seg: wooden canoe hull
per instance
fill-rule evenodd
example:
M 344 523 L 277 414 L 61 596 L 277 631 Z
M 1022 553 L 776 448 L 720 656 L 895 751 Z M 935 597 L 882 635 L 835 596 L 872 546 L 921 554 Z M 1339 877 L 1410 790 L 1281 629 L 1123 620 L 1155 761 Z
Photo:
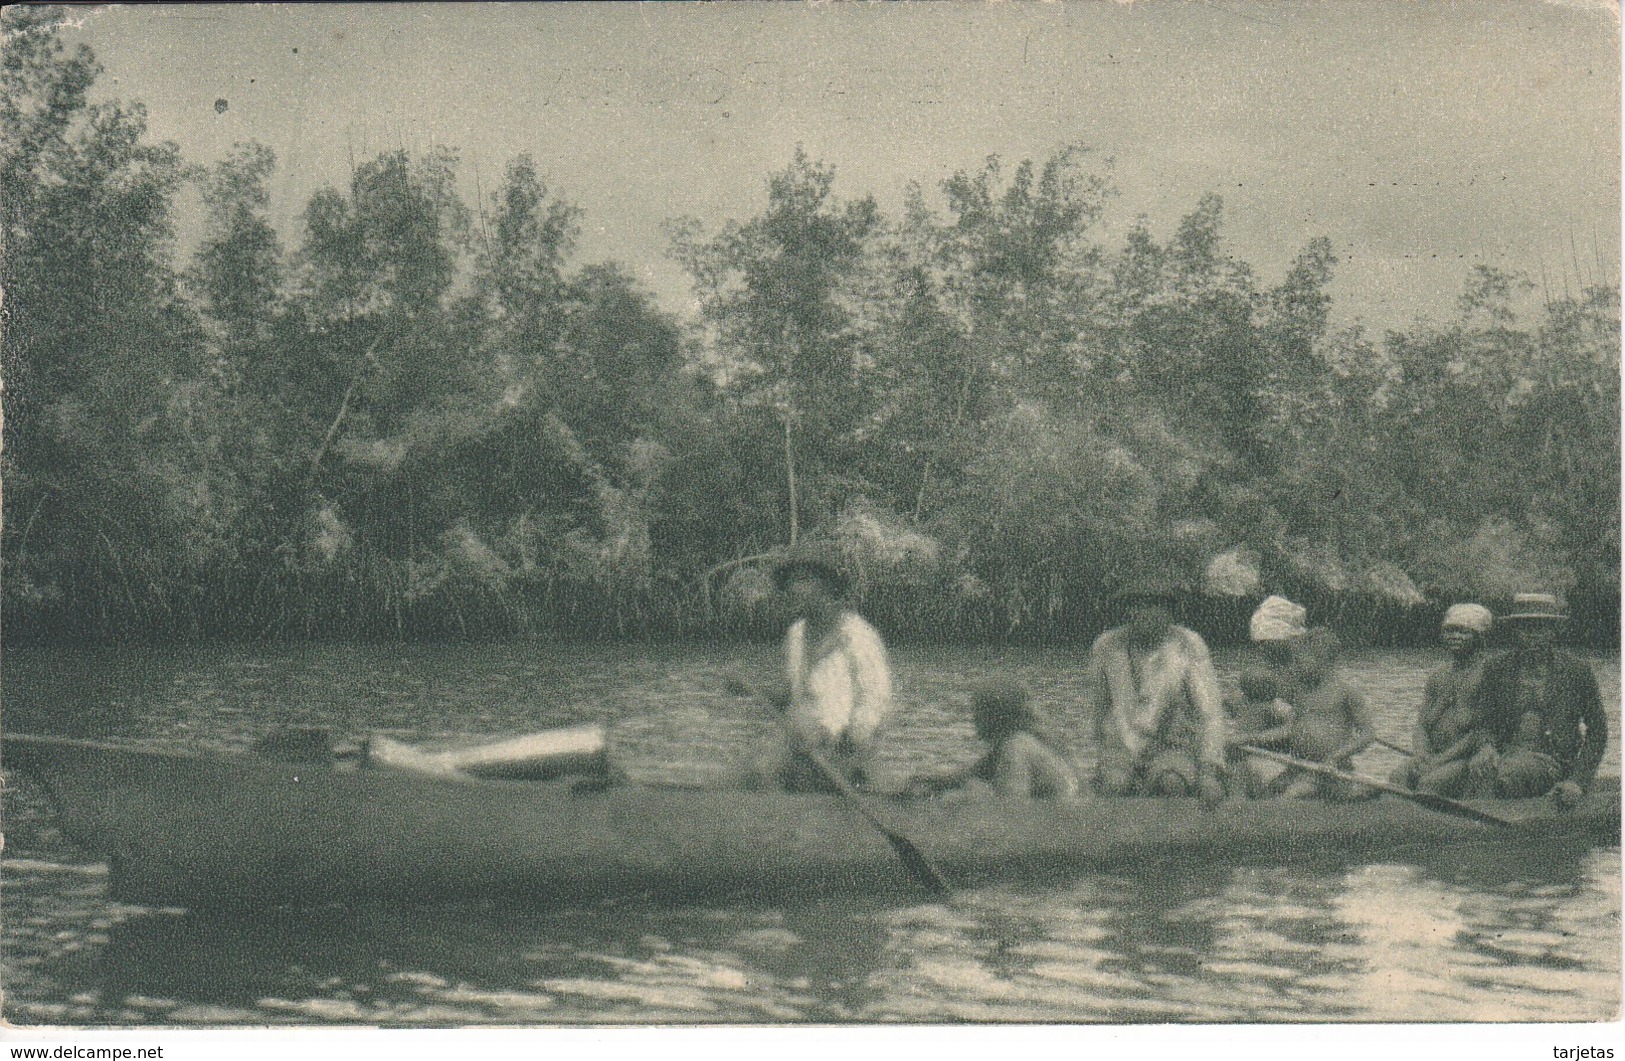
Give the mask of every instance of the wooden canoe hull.
M 110 863 L 114 898 L 128 902 L 198 906 L 503 895 L 545 905 L 645 892 L 689 896 L 893 890 L 910 887 L 890 845 L 849 804 L 834 796 L 627 786 L 582 793 L 570 784 L 445 779 L 390 771 L 345 769 L 226 756 L 136 750 L 57 738 L 6 736 L 2 765 L 38 779 L 53 797 L 65 835 Z M 1482 804 L 1518 824 L 1505 830 L 1438 813 L 1389 797 L 1354 804 L 1239 800 L 1208 809 L 1188 800 L 1098 799 L 1071 805 L 999 799 L 872 803 L 956 883 L 1064 869 L 1120 869 L 1150 860 L 1253 859 L 1296 861 L 1466 840 L 1524 844 L 1565 836 L 1616 846 L 1620 838 L 1619 786 L 1615 780 L 1601 780 L 1578 808 L 1562 814 L 1542 800 Z

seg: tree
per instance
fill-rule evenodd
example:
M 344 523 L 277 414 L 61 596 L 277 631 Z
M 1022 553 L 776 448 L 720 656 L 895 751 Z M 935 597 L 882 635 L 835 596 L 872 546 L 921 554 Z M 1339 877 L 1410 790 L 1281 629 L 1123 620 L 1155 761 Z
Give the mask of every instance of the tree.
M 267 217 L 271 198 L 265 185 L 275 168 L 275 154 L 261 143 L 236 144 L 229 157 L 212 168 L 200 188 L 207 215 L 207 230 L 186 279 L 201 301 L 206 314 L 222 330 L 224 343 L 232 345 L 265 338 L 278 310 L 282 283 L 280 242 Z
M 941 272 L 944 306 L 959 317 L 967 340 L 995 375 L 1021 378 L 1024 386 L 1047 388 L 1051 398 L 1075 393 L 1090 367 L 1086 348 L 1099 280 L 1100 249 L 1088 236 L 1113 190 L 1108 176 L 1086 173 L 1081 165 L 1088 152 L 1076 144 L 1062 149 L 1038 166 L 1028 159 L 1018 163 L 1005 183 L 1003 162 L 991 155 L 977 174 L 960 171 L 941 183 L 950 218 L 935 226 L 930 241 Z
M 113 586 L 135 614 L 154 619 L 171 606 L 170 592 L 210 560 L 223 514 L 193 465 L 200 443 L 191 429 L 199 396 L 198 334 L 171 267 L 171 203 L 186 174 L 175 145 L 147 142 L 144 110 L 114 101 L 90 104 L 87 93 L 101 70 L 87 48 L 64 46 L 53 9 L 14 7 L 4 13 L 7 46 L 0 58 L 5 100 L 0 105 L 0 212 L 5 217 L 7 246 L 0 274 L 7 298 L 6 502 L 23 520 L 7 522 L 8 598 L 61 609 L 61 615 L 107 603 Z
M 772 408 L 781 424 L 788 541 L 793 546 L 800 536 L 803 480 L 831 472 L 850 451 L 850 431 L 863 416 L 865 393 L 848 289 L 858 278 L 867 244 L 879 225 L 879 212 L 871 197 L 844 203 L 833 198 L 834 169 L 810 160 L 799 146 L 788 168 L 770 177 L 765 212 L 747 222 L 730 224 L 708 240 L 690 232 L 678 234 L 674 251 L 695 277 L 704 318 L 715 331 L 721 369 L 743 401 Z

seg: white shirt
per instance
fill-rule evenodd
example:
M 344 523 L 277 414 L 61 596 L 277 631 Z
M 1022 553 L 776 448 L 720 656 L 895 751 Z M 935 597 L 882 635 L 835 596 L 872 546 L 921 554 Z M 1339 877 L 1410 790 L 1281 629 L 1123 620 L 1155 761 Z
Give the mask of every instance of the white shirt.
M 1225 716 L 1218 680 L 1205 642 L 1193 631 L 1174 625 L 1161 643 L 1146 651 L 1130 647 L 1121 629 L 1109 630 L 1098 638 L 1092 650 L 1088 689 L 1094 703 L 1093 711 L 1100 739 L 1137 758 L 1146 753 L 1170 712 L 1188 710 L 1198 730 L 1193 752 L 1209 764 L 1222 765 L 1225 760 Z
M 834 739 L 848 734 L 854 745 L 867 744 L 890 711 L 892 704 L 891 680 L 885 647 L 877 631 L 856 613 L 844 612 L 821 643 L 810 647 L 806 643 L 806 620 L 793 622 L 785 639 L 785 665 L 791 691 L 790 712 L 795 720 L 815 723 Z

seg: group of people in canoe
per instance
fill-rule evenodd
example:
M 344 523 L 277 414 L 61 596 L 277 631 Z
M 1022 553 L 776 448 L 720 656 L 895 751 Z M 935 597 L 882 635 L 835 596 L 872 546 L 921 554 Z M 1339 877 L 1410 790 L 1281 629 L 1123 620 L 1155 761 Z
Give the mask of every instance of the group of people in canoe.
M 1326 627 L 1309 627 L 1305 608 L 1281 596 L 1268 597 L 1250 618 L 1251 654 L 1239 673 L 1239 695 L 1226 698 L 1203 637 L 1174 621 L 1183 592 L 1177 584 L 1150 580 L 1132 584 L 1114 598 L 1121 622 L 1094 641 L 1083 680 L 1084 718 L 1096 749 L 1093 791 L 1112 796 L 1193 796 L 1210 803 L 1229 798 L 1361 799 L 1376 793 L 1350 775 L 1355 757 L 1378 741 L 1370 703 L 1339 669 L 1339 638 Z M 1480 603 L 1456 603 L 1444 615 L 1441 637 L 1450 659 L 1429 674 L 1410 747 L 1389 744 L 1407 758 L 1389 783 L 1414 791 L 1453 798 L 1546 796 L 1571 806 L 1590 785 L 1604 752 L 1607 724 L 1596 680 L 1586 663 L 1554 644 L 1567 618 L 1554 594 L 1520 593 L 1500 622 L 1514 632 L 1515 647 L 1492 653 L 1486 643 L 1496 617 Z M 880 733 L 892 707 L 892 680 L 885 644 L 875 628 L 846 604 L 847 581 L 835 563 L 800 557 L 779 565 L 773 579 L 794 617 L 784 640 L 784 683 L 772 698 L 785 714 L 777 739 L 750 769 L 751 784 L 797 791 L 862 788 L 872 780 Z M 972 696 L 972 721 L 987 753 L 965 771 L 912 780 L 907 791 L 916 796 L 979 787 L 1010 796 L 1071 800 L 1087 788 L 1019 685 L 981 687 Z

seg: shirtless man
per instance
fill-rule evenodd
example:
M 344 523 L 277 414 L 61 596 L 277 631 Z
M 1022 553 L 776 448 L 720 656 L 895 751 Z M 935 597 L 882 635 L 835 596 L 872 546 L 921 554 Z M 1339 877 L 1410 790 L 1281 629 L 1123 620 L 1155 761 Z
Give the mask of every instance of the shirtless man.
M 1286 752 L 1293 715 L 1292 702 L 1300 696 L 1295 668 L 1298 651 L 1308 631 L 1306 609 L 1284 597 L 1272 594 L 1262 602 L 1249 621 L 1249 636 L 1254 648 L 1242 664 L 1239 680 L 1243 700 L 1229 705 L 1231 733 L 1227 750 L 1231 785 L 1237 794 L 1253 798 L 1269 793 L 1270 783 L 1281 775 L 1280 765 L 1245 752 L 1248 745 Z
M 1412 744 L 1413 757 L 1400 767 L 1392 779 L 1397 783 L 1420 791 L 1453 797 L 1464 795 L 1468 787 L 1470 761 L 1491 740 L 1477 701 L 1485 661 L 1481 648 L 1494 620 L 1489 610 L 1478 604 L 1457 604 L 1448 609 L 1443 620 L 1441 637 L 1452 659 L 1427 675 L 1423 702 Z
M 1295 712 L 1290 703 L 1280 697 L 1281 683 L 1275 674 L 1266 668 L 1255 666 L 1242 670 L 1239 681 L 1242 700 L 1229 706 L 1231 711 L 1228 754 L 1230 783 L 1236 794 L 1255 799 L 1267 792 L 1268 783 L 1281 773 L 1279 765 L 1246 752 L 1247 747 L 1284 751 L 1291 736 L 1291 725 Z
M 1287 744 L 1291 754 L 1301 759 L 1324 763 L 1346 771 L 1352 767 L 1351 759 L 1372 744 L 1375 730 L 1367 702 L 1338 675 L 1335 667 L 1340 645 L 1336 635 L 1323 627 L 1310 632 L 1299 646 L 1293 668 L 1297 686 Z M 1362 798 L 1369 794 L 1363 789 L 1325 776 L 1290 769 L 1275 781 L 1273 788 L 1286 798 L 1324 798 L 1344 800 Z

